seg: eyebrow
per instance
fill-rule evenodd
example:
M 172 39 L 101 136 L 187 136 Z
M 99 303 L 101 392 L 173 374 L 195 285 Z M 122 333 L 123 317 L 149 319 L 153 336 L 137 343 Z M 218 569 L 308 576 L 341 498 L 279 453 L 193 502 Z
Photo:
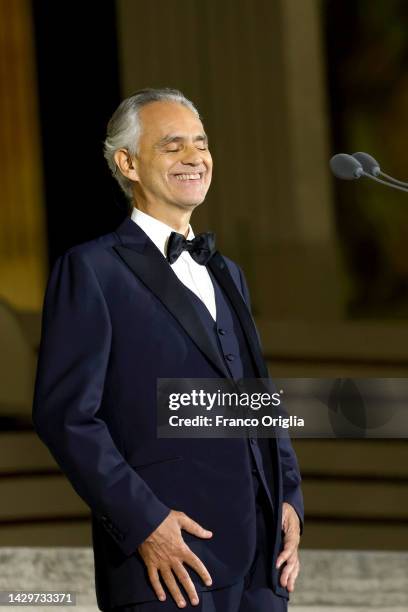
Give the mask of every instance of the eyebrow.
M 158 141 L 158 142 L 155 146 L 159 148 L 167 145 L 171 143 L 178 143 L 183 141 L 186 139 L 182 136 L 173 134 L 169 134 L 164 137 Z M 199 141 L 203 142 L 207 144 L 208 142 L 208 136 L 204 133 L 198 135 L 193 138 L 193 142 L 197 142 Z

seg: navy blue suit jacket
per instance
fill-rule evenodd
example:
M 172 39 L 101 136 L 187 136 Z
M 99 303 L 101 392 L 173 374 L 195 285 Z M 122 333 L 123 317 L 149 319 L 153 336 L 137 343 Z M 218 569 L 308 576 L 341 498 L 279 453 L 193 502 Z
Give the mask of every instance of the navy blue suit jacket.
M 189 572 L 199 591 L 226 586 L 239 580 L 249 568 L 255 545 L 255 518 L 251 469 L 246 439 L 157 439 L 156 434 L 156 378 L 213 378 L 229 376 L 226 367 L 196 315 L 193 305 L 185 299 L 185 288 L 159 250 L 139 226 L 127 217 L 114 232 L 71 248 L 57 259 L 50 273 L 44 300 L 41 341 L 34 392 L 33 415 L 34 427 L 77 492 L 91 509 L 97 598 L 101 609 L 133 602 L 149 601 L 156 598 L 137 548 L 173 509 L 184 512 L 214 534 L 211 539 L 201 539 L 183 531 L 183 539 L 201 559 L 213 577 L 212 587 L 206 587 L 190 567 Z M 275 483 L 274 541 L 272 576 L 274 591 L 286 598 L 289 592 L 279 584 L 279 572 L 273 566 L 282 547 L 281 518 L 282 500 L 294 505 L 303 525 L 303 505 L 298 464 L 290 441 L 287 437 L 269 440 Z M 208 264 L 220 285 L 230 298 L 246 334 L 259 377 L 269 377 L 256 328 L 250 310 L 248 289 L 241 268 L 217 251 Z

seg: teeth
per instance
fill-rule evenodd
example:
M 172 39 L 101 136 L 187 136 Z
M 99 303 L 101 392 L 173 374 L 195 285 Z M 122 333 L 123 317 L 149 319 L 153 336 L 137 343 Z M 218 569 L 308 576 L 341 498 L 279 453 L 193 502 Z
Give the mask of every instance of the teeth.
M 178 180 L 195 180 L 200 179 L 200 174 L 198 173 L 194 174 L 179 174 L 175 175 Z

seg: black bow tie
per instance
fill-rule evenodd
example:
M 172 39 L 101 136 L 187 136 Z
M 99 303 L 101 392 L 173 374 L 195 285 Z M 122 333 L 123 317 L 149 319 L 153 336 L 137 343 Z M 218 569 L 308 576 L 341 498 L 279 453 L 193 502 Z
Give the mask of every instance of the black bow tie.
M 187 250 L 196 262 L 205 266 L 215 251 L 215 234 L 211 232 L 205 232 L 197 235 L 191 240 L 187 240 L 182 234 L 172 231 L 168 240 L 167 251 L 167 259 L 171 265 L 178 259 L 183 250 Z

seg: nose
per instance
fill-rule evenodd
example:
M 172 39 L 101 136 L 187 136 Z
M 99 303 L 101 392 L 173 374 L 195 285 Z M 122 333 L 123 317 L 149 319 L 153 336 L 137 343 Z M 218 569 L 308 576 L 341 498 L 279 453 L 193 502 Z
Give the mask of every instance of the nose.
M 188 165 L 197 166 L 203 163 L 203 157 L 202 152 L 198 150 L 194 145 L 185 150 L 185 154 L 183 156 L 182 160 L 181 160 L 183 164 Z

